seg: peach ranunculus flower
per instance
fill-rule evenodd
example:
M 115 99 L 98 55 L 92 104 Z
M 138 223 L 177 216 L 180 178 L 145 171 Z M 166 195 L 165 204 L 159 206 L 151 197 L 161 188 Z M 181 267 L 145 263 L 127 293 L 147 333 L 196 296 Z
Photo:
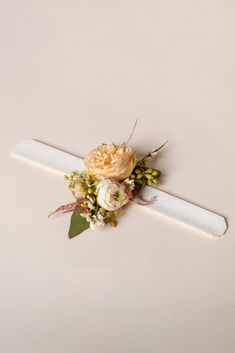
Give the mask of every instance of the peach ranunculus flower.
M 89 175 L 99 180 L 106 178 L 110 179 L 123 180 L 130 176 L 135 166 L 137 161 L 135 152 L 130 147 L 125 144 L 118 145 L 114 144 L 108 145 L 104 144 L 89 153 L 84 162 L 88 175 Z

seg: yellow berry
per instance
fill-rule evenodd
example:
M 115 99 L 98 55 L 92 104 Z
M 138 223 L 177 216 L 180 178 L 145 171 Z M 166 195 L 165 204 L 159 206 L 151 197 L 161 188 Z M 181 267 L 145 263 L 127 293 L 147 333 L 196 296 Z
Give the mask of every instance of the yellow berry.
M 116 227 L 117 225 L 117 221 L 113 219 L 110 219 L 110 224 L 112 227 Z

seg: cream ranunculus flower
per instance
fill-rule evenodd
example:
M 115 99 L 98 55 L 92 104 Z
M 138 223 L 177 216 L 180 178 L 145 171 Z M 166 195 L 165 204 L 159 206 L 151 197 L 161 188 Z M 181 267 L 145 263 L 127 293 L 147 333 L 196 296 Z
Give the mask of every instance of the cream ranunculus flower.
M 102 179 L 97 186 L 97 190 L 98 194 L 97 199 L 99 205 L 103 208 L 108 211 L 114 211 L 120 208 L 124 205 L 129 202 L 129 199 L 125 189 L 124 185 L 112 180 L 108 179 Z
M 118 145 L 113 144 L 109 145 L 103 145 L 100 146 L 91 152 L 86 158 L 84 162 L 88 174 L 99 180 L 106 178 L 110 178 L 118 180 L 124 180 L 130 176 L 135 166 L 136 162 L 136 155 L 134 151 L 128 146 L 124 144 Z

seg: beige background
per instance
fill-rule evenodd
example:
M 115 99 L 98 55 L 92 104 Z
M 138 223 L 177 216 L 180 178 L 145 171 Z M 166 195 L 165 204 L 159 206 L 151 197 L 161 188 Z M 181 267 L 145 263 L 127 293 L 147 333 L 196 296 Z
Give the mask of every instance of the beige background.
M 233 0 L 167 1 L 130 1 L 0 0 L 0 78 L 1 159 L 0 304 L 0 350 L 4 353 L 189 353 L 231 353 L 235 351 L 235 294 L 234 169 L 235 60 L 234 37 L 235 6 Z M 35 138 L 83 156 L 91 149 L 102 142 L 121 142 L 126 139 L 136 118 L 140 121 L 131 145 L 139 151 L 144 152 L 168 139 L 170 143 L 155 162 L 156 166 L 164 172 L 161 188 L 227 216 L 230 228 L 223 239 L 213 240 L 196 231 L 136 206 L 130 207 L 116 229 L 89 231 L 71 241 L 66 236 L 69 223 L 69 215 L 47 220 L 47 213 L 61 203 L 69 202 L 71 198 L 63 180 L 55 174 L 10 157 L 11 148 L 22 139 Z

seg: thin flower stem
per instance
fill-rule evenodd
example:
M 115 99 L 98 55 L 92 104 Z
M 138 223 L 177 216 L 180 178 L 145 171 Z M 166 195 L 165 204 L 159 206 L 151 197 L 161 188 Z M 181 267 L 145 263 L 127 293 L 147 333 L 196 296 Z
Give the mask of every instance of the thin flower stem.
M 141 159 L 141 163 L 145 164 L 146 160 L 147 160 L 155 156 L 168 142 L 167 140 L 166 142 L 156 149 L 152 151 L 147 153 L 143 159 Z
M 138 122 L 138 119 L 136 119 L 136 120 L 133 127 L 130 135 L 129 136 L 127 140 L 124 144 L 128 144 L 131 139 L 132 138 L 136 127 Z

